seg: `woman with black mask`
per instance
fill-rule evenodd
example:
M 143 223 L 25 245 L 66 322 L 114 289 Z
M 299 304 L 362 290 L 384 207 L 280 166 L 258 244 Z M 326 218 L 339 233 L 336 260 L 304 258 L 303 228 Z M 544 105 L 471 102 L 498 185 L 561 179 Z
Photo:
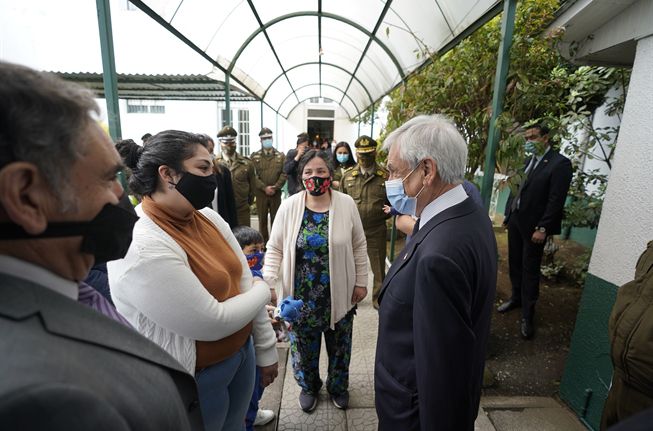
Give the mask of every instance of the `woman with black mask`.
M 135 227 L 131 246 L 124 259 L 108 263 L 109 278 L 116 307 L 138 331 L 166 350 L 196 377 L 203 419 L 207 430 L 238 429 L 242 426 L 254 383 L 255 365 L 261 366 L 261 383 L 264 387 L 273 381 L 277 373 L 276 339 L 264 307 L 270 299 L 269 286 L 261 279 L 252 277 L 243 254 L 227 223 L 216 213 L 207 207 L 213 199 L 216 186 L 212 157 L 199 135 L 171 130 L 153 136 L 143 150 L 130 179 L 130 188 L 144 198 L 136 210 L 140 217 Z M 254 361 L 254 347 L 256 351 L 256 365 Z
M 292 362 L 295 378 L 301 389 L 299 400 L 302 410 L 309 413 L 316 407 L 318 394 L 322 383 L 319 374 L 319 351 L 323 332 L 329 358 L 327 389 L 335 406 L 345 410 L 348 406 L 348 371 L 351 352 L 353 319 L 357 305 L 367 294 L 367 257 L 365 236 L 356 205 L 351 197 L 330 188 L 333 172 L 329 154 L 323 151 L 309 150 L 300 159 L 298 171 L 305 189 L 283 201 L 278 211 L 268 242 L 263 276 L 270 284 L 281 283 L 282 298 L 290 296 L 303 301 L 299 319 L 294 322 L 290 333 Z

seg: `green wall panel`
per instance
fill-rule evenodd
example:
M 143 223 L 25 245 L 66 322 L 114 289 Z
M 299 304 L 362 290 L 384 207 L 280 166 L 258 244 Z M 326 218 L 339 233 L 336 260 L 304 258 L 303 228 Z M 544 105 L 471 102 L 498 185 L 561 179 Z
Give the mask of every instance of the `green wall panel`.
M 612 376 L 612 367 L 608 335 L 608 321 L 616 296 L 617 286 L 589 273 L 586 279 L 571 343 L 571 347 L 566 362 L 560 390 L 560 396 L 578 415 L 590 427 L 598 431 L 603 407 Z

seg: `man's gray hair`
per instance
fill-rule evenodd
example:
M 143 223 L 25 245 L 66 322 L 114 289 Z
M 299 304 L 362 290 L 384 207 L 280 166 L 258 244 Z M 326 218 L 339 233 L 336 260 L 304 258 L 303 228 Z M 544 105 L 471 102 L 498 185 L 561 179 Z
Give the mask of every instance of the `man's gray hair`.
M 0 169 L 13 162 L 22 161 L 35 164 L 65 211 L 76 202 L 70 193 L 71 185 L 67 182 L 70 169 L 81 154 L 88 138 L 88 127 L 94 121 L 90 114 L 100 112 L 90 91 L 76 84 L 66 82 L 53 75 L 42 73 L 26 67 L 0 61 Z
M 441 115 L 421 115 L 410 120 L 387 136 L 384 142 L 383 149 L 388 152 L 393 145 L 399 145 L 399 157 L 410 165 L 411 169 L 415 168 L 419 162 L 427 158 L 435 160 L 439 177 L 444 183 L 453 184 L 463 183 L 468 151 L 466 142 L 455 126 L 453 122 Z

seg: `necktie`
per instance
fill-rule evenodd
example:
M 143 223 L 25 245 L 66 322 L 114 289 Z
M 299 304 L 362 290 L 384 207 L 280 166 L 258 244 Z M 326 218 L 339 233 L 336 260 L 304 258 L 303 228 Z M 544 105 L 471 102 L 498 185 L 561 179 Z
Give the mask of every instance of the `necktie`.
M 79 291 L 78 302 L 83 304 L 112 319 L 125 325 L 131 328 L 131 326 L 125 318 L 117 312 L 117 311 L 102 295 L 89 285 L 83 282 L 79 282 L 78 287 Z
M 511 206 L 511 210 L 514 211 L 519 209 L 519 205 L 520 201 L 521 193 L 530 174 L 533 170 L 536 164 L 536 160 L 535 156 L 533 156 L 524 173 L 524 176 L 521 182 L 516 195 L 512 202 Z
M 419 230 L 420 224 L 420 220 L 419 218 L 415 220 L 415 223 L 411 237 L 412 236 L 414 236 Z

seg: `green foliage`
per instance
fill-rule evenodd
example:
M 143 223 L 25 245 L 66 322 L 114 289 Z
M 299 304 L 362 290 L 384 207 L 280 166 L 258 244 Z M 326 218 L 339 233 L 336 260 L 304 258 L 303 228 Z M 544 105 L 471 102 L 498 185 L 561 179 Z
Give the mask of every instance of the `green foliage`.
M 563 32 L 557 31 L 544 35 L 545 30 L 553 20 L 559 5 L 559 0 L 521 0 L 517 7 L 503 112 L 497 119 L 497 129 L 500 136 L 496 154 L 496 171 L 509 177 L 502 186 L 511 188 L 515 191 L 523 176 L 524 159 L 522 131 L 524 126 L 536 121 L 545 122 L 551 129 L 552 144 L 563 148 L 576 167 L 570 193 L 571 198 L 566 211 L 567 223 L 571 225 L 594 227 L 598 224 L 607 177 L 599 172 L 583 172 L 579 169 L 587 158 L 598 158 L 610 168 L 619 127 L 594 129 L 592 125 L 595 110 L 605 102 L 606 94 L 610 88 L 619 87 L 623 90 L 618 98 L 608 101 L 606 114 L 621 116 L 630 72 L 626 70 L 602 67 L 574 66 L 561 57 L 555 47 Z M 417 73 L 404 85 L 391 93 L 391 101 L 387 104 L 388 122 L 384 135 L 418 114 L 440 113 L 452 118 L 467 141 L 469 150 L 467 175 L 470 180 L 476 170 L 483 167 L 490 119 L 493 87 L 500 37 L 500 15 L 479 29 L 449 52 L 441 56 L 432 56 L 432 63 Z
M 387 106 L 389 111 L 387 131 L 391 131 L 417 114 L 441 113 L 450 117 L 457 125 L 467 140 L 469 147 L 468 177 L 472 176 L 474 171 L 483 163 L 490 117 L 493 85 L 500 39 L 500 15 L 480 28 L 451 51 L 440 57 L 432 57 L 432 64 L 418 73 L 406 84 L 391 94 L 392 100 Z M 551 70 L 561 61 L 554 47 L 557 36 L 542 37 L 542 33 L 553 18 L 553 14 L 558 6 L 558 0 L 524 0 L 518 4 L 503 115 L 499 119 L 501 135 L 502 158 L 498 159 L 499 170 L 507 173 L 515 163 L 521 165 L 521 156 L 515 153 L 516 141 L 505 141 L 521 124 L 530 119 L 546 115 L 551 105 L 556 103 L 555 96 L 548 96 L 558 90 L 550 75 Z

